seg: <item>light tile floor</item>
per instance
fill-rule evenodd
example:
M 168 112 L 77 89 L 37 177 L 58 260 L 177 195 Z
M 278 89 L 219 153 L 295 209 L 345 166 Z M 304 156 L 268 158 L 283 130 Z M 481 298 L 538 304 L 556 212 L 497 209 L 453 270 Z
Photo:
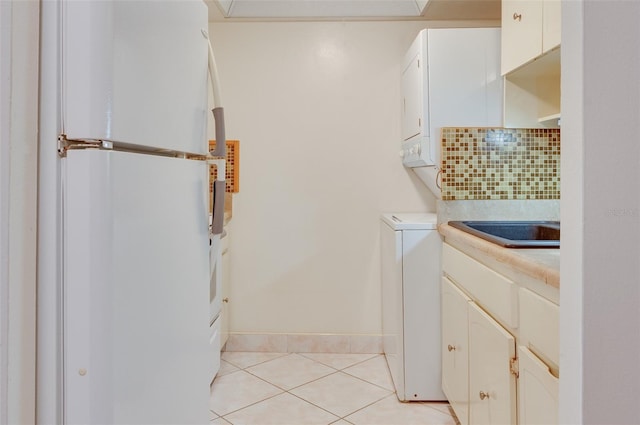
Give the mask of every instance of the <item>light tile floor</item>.
M 401 403 L 397 399 L 384 355 L 375 354 L 280 353 L 238 352 L 223 352 L 220 370 L 211 387 L 211 424 L 254 425 L 313 425 L 317 424 L 356 425 L 455 425 L 457 421 L 451 412 L 448 403 L 418 402 Z

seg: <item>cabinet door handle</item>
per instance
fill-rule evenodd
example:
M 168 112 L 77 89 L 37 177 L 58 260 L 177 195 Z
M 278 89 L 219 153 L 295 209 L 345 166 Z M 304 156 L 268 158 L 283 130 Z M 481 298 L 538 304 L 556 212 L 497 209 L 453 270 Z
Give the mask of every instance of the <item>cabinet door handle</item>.
M 485 393 L 484 391 L 480 391 L 479 394 L 480 399 L 482 400 L 486 399 L 490 397 L 489 394 L 490 393 Z
M 456 347 L 449 344 L 447 347 L 447 348 L 449 352 L 457 350 L 456 349 Z
M 522 15 L 523 14 L 519 14 L 516 12 L 514 12 L 513 16 L 513 20 L 521 21 Z
M 225 303 L 228 303 L 229 302 L 229 298 L 226 297 L 221 300 Z

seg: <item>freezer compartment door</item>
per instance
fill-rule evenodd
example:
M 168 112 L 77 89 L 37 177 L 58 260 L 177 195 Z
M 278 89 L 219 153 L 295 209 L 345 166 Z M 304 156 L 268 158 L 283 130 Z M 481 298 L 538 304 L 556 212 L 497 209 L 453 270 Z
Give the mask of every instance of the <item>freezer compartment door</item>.
M 209 382 L 213 361 L 209 344 L 209 258 L 207 191 L 209 187 L 205 162 L 108 151 L 69 151 L 63 162 L 64 190 L 63 258 L 64 270 L 63 299 L 64 415 L 66 424 L 200 424 L 208 422 Z
M 62 109 L 63 131 L 69 139 L 98 139 L 194 153 L 206 153 L 208 47 L 207 40 L 202 31 L 207 31 L 208 23 L 207 7 L 200 1 L 184 1 L 169 0 L 156 2 L 142 1 L 62 1 Z

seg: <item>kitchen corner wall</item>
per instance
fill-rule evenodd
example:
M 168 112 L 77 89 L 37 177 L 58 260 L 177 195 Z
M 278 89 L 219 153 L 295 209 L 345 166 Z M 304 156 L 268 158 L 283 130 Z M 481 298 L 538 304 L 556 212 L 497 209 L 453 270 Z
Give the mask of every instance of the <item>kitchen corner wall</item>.
M 381 334 L 381 311 L 379 245 L 379 217 L 382 212 L 410 212 L 435 211 L 435 199 L 417 178 L 402 166 L 398 156 L 400 127 L 400 62 L 406 50 L 425 22 L 317 22 L 287 23 L 218 22 L 210 24 L 210 34 L 220 74 L 228 137 L 239 140 L 242 168 L 240 193 L 234 195 L 234 212 L 230 227 L 230 324 L 232 333 L 377 335 Z

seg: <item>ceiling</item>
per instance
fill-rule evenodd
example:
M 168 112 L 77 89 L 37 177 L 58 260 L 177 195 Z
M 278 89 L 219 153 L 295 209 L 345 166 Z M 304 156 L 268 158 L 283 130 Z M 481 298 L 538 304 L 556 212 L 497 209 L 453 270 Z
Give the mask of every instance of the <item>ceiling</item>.
M 368 20 L 399 20 L 403 19 L 420 20 L 481 20 L 485 21 L 500 20 L 500 0 L 346 0 L 205 0 L 209 8 L 209 20 L 214 22 L 219 21 L 246 20 L 335 20 L 349 19 Z M 422 11 L 418 3 L 427 4 Z

